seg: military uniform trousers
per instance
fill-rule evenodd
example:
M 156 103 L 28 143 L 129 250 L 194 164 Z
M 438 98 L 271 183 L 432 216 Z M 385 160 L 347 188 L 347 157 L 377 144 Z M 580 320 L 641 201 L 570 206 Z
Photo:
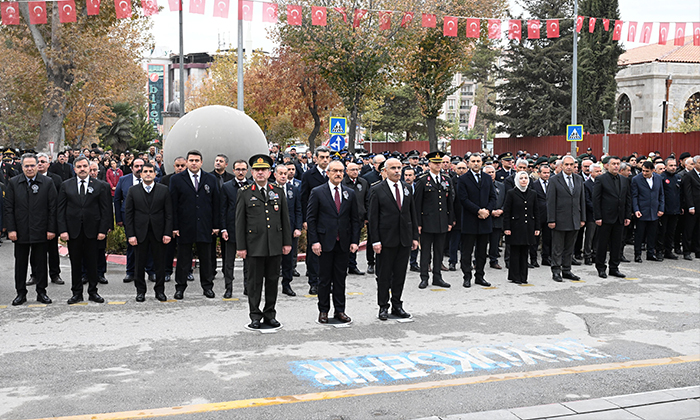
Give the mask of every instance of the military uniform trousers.
M 432 263 L 433 282 L 442 280 L 442 275 L 441 268 L 443 259 L 443 255 L 447 233 L 431 233 L 422 231 L 420 235 L 421 250 L 420 255 L 420 276 L 421 280 L 428 281 L 429 277 L 429 268 L 431 261 L 431 251 L 432 253 Z
M 248 284 L 248 297 L 250 316 L 251 321 L 266 319 L 265 320 L 276 318 L 276 312 L 275 308 L 278 291 L 278 283 L 280 270 L 280 266 L 282 255 L 268 256 L 255 257 L 247 256 L 249 273 Z M 265 290 L 265 304 L 261 312 L 260 307 L 263 285 Z

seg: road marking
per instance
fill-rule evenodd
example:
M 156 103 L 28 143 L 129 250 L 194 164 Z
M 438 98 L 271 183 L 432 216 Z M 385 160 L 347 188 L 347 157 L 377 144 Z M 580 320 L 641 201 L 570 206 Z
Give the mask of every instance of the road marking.
M 698 270 L 674 266 L 673 268 L 675 268 L 681 270 L 697 273 L 700 273 L 700 271 Z
M 364 295 L 364 293 L 362 292 L 349 292 L 346 294 L 351 295 Z
M 123 305 L 127 302 L 123 301 L 111 301 L 106 303 L 109 305 Z
M 7 308 L 7 305 L 0 305 L 0 309 L 4 309 Z
M 223 298 L 225 299 L 221 299 L 224 301 L 239 301 L 239 298 Z
M 600 364 L 595 364 L 525 372 L 514 372 L 499 374 L 494 374 L 437 381 L 420 382 L 411 384 L 382 386 L 374 386 L 352 389 L 314 393 L 250 399 L 213 403 L 209 403 L 151 409 L 107 413 L 57 417 L 51 417 L 55 420 L 119 420 L 138 419 L 231 410 L 245 408 L 328 400 L 412 391 L 416 391 L 503 381 L 556 376 L 583 373 L 650 367 L 696 362 L 700 362 L 700 354 L 664 358 Z
M 70 306 L 86 306 L 89 304 L 86 302 L 80 302 L 78 303 L 68 305 Z
M 429 289 L 434 292 L 438 292 L 447 291 L 447 289 L 441 288 L 432 288 L 434 289 Z
M 627 277 L 627 278 L 624 279 L 626 280 L 639 280 L 639 278 L 631 278 Z
M 26 306 L 30 308 L 42 308 L 48 306 L 45 304 L 30 304 Z

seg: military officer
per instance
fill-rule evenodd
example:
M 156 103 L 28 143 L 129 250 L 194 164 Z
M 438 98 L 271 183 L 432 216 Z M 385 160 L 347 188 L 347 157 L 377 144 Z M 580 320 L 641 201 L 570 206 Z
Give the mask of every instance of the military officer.
M 281 257 L 290 253 L 292 246 L 292 235 L 285 193 L 283 189 L 268 182 L 273 162 L 269 155 L 253 155 L 249 161 L 255 183 L 238 190 L 235 225 L 237 250 L 240 257 L 248 260 L 249 273 L 248 284 L 248 299 L 251 322 L 248 328 L 261 329 L 261 321 L 274 328 L 280 327 L 280 323 L 276 319 L 275 307 L 277 296 Z M 263 283 L 265 288 L 265 304 L 261 312 L 260 306 Z
M 516 171 L 513 167 L 513 163 L 514 158 L 512 152 L 507 152 L 497 156 L 500 162 L 502 167 L 496 173 L 495 181 L 504 182 L 507 177 L 515 175 Z

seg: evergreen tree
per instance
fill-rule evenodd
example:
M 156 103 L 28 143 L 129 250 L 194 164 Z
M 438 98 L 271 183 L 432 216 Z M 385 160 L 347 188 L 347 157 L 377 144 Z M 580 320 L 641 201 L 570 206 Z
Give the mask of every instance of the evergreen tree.
M 427 133 L 425 126 L 425 117 L 422 116 L 419 103 L 413 88 L 407 85 L 403 85 L 396 87 L 388 87 L 384 96 L 380 116 L 374 126 L 375 129 L 382 132 L 403 133 L 405 141 L 415 140 L 421 135 L 425 136 Z
M 109 124 L 105 124 L 99 127 L 97 131 L 103 145 L 112 147 L 113 150 L 123 151 L 129 148 L 133 135 L 134 109 L 129 103 L 116 103 L 112 105 L 112 112 L 114 116 Z

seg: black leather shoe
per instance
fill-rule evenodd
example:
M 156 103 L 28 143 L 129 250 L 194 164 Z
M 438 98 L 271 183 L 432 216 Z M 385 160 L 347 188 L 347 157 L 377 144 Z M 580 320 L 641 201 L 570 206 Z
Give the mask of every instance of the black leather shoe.
M 580 280 L 580 277 L 576 275 L 569 271 L 562 273 L 562 277 L 570 280 L 574 280 L 575 281 Z
M 621 278 L 625 278 L 626 276 L 626 275 L 622 273 L 618 270 L 612 270 L 608 273 L 612 276 L 618 277 Z
M 232 290 L 229 288 L 227 288 L 223 296 L 224 299 L 230 299 L 232 296 Z
M 443 264 L 441 262 L 441 271 L 447 271 L 449 270 L 448 267 L 447 267 Z
M 451 286 L 450 284 L 441 279 L 437 279 L 439 280 L 433 280 L 433 281 L 432 285 L 435 286 L 446 288 L 450 288 Z
M 384 308 L 380 308 L 379 312 L 378 317 L 380 320 L 384 321 L 388 319 L 388 309 Z
M 282 293 L 291 297 L 297 296 L 296 295 L 296 293 L 292 290 L 291 286 L 283 286 L 282 289 Z
M 328 313 L 326 312 L 320 312 L 318 318 L 318 322 L 323 324 L 327 324 L 328 322 Z
M 673 254 L 674 253 L 666 253 L 664 256 L 665 259 L 677 260 L 678 258 L 678 256 Z
M 634 259 L 635 262 L 638 263 L 642 263 L 643 261 L 641 257 L 642 256 L 635 256 Z
M 538 268 L 540 267 L 539 263 L 535 260 L 531 262 L 531 264 L 534 268 Z
M 608 277 L 605 271 L 606 270 L 598 270 L 598 276 L 601 278 L 606 278 Z
M 184 297 L 184 292 L 182 291 L 176 291 L 174 295 L 174 298 L 177 300 L 182 300 Z
M 293 271 L 293 277 L 300 277 L 300 273 L 295 269 Z
M 623 255 L 621 255 L 620 260 L 621 262 L 628 263 L 631 261 L 629 260 Z
M 163 302 L 167 301 L 167 296 L 163 293 L 156 293 L 155 296 L 155 298 L 159 301 Z
M 32 275 L 30 275 L 28 281 L 27 279 L 26 284 L 27 286 L 36 285 L 37 281 L 35 277 Z
M 584 264 L 588 266 L 593 265 L 593 263 L 592 258 L 585 258 L 584 263 Z
M 44 304 L 51 304 L 52 302 L 52 301 L 48 296 L 46 293 L 38 293 L 37 296 L 37 301 Z
M 552 279 L 556 282 L 563 282 L 561 274 L 556 273 L 552 275 Z
M 400 318 L 410 318 L 411 315 L 405 311 L 402 307 L 397 307 L 399 308 L 392 308 L 391 314 Z
M 58 275 L 51 278 L 51 282 L 55 284 L 61 285 L 65 284 L 65 283 L 60 276 L 59 277 Z
M 261 324 L 259 320 L 254 320 L 247 326 L 250 328 L 255 329 L 259 329 L 261 328 Z
M 684 254 L 683 259 L 685 260 L 692 261 L 693 259 L 694 258 L 690 255 L 692 254 Z
M 156 280 L 156 275 L 154 274 L 149 274 L 148 276 L 148 280 L 152 282 L 155 282 Z
M 451 263 L 450 262 L 448 269 L 449 267 L 449 271 L 456 271 L 456 265 Z
M 544 259 L 543 258 L 541 266 L 542 265 L 543 266 L 551 266 L 551 263 L 549 259 Z
M 499 269 L 499 270 L 503 268 L 497 263 L 492 263 L 494 264 L 490 264 L 490 267 L 494 269 Z
M 657 257 L 654 255 L 647 255 L 647 258 L 645 258 L 649 261 L 660 262 L 664 260 Z
M 98 277 L 98 283 L 103 284 L 108 284 L 108 281 L 104 275 Z
M 535 267 L 533 264 L 529 263 L 528 266 L 529 269 L 534 269 Z
M 15 306 L 21 305 L 27 301 L 26 296 L 26 294 L 18 294 L 14 300 L 12 301 L 12 305 Z
M 373 274 L 375 273 L 375 269 L 374 265 L 369 265 L 367 269 L 367 273 L 369 274 Z
M 344 323 L 348 323 L 351 322 L 351 318 L 346 314 L 343 312 L 336 312 L 334 315 L 334 319 Z
M 427 279 L 425 280 L 421 280 L 421 281 L 418 287 L 421 289 L 423 289 L 427 288 L 428 284 L 428 280 Z
M 191 273 L 190 272 L 187 276 L 187 281 L 193 281 L 195 280 L 193 274 Z
M 276 328 L 280 327 L 281 324 L 274 318 L 270 318 L 270 319 L 265 320 L 265 323 L 271 327 Z
M 318 290 L 317 286 L 310 286 L 309 293 L 311 295 L 316 295 L 318 294 Z
M 97 293 L 92 293 L 94 294 L 90 294 L 88 300 L 98 303 L 103 303 L 106 301 Z
M 165 277 L 164 282 L 170 282 L 171 280 L 171 276 L 170 274 L 166 274 Z
M 348 271 L 349 274 L 358 275 L 364 275 L 365 273 L 361 271 L 356 267 L 352 268 L 351 267 Z
M 203 291 L 203 295 L 208 298 L 213 299 L 211 298 L 215 298 L 215 294 L 213 290 L 209 289 Z
M 466 288 L 470 288 L 471 286 L 471 279 L 468 279 L 463 281 L 463 287 Z
M 73 304 L 84 301 L 83 300 L 83 298 L 82 294 L 74 294 L 67 302 L 68 305 Z
M 582 263 L 578 260 L 574 258 L 572 258 L 571 263 L 571 264 L 575 266 L 580 266 L 581 264 Z
M 420 267 L 417 265 L 411 265 L 410 267 L 410 271 L 413 272 L 420 272 Z
M 509 262 L 506 262 L 505 265 L 506 269 L 509 269 L 510 267 L 510 266 Z
M 244 286 L 244 289 L 243 294 L 246 296 L 248 296 L 248 292 L 247 287 Z
M 137 293 L 135 300 L 138 302 L 144 302 L 145 300 L 145 294 L 141 293 L 139 293 L 138 295 Z
M 133 282 L 135 279 L 133 275 L 126 275 L 126 276 L 123 280 L 124 284 L 125 283 Z
M 490 283 L 482 279 L 476 279 L 474 283 L 478 285 L 480 285 L 486 287 L 490 287 L 491 285 Z

